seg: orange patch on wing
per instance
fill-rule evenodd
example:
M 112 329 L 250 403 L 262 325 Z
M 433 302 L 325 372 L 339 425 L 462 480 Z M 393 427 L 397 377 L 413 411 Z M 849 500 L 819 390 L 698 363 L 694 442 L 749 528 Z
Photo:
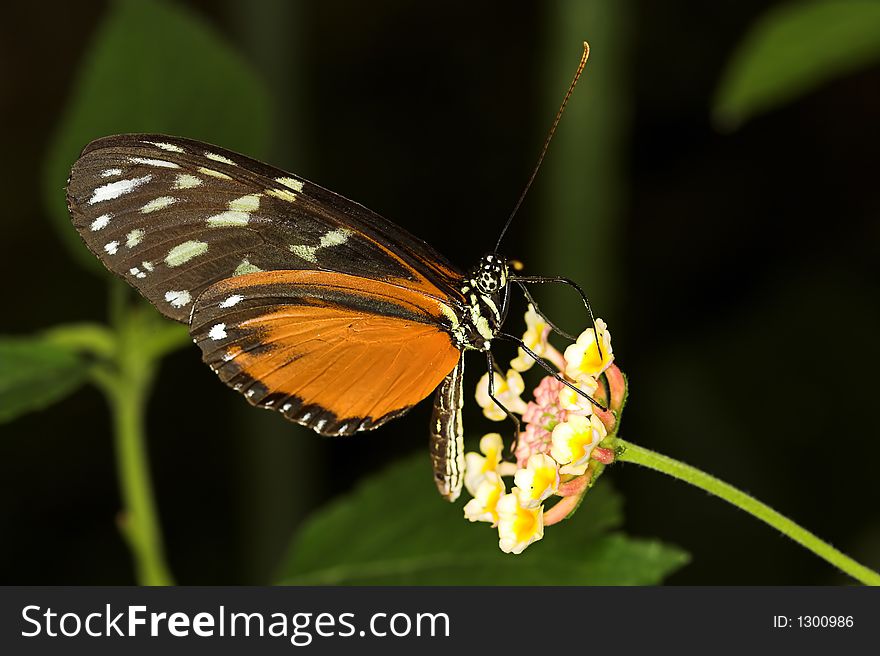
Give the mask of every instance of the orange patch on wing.
M 253 404 L 276 408 L 289 418 L 327 434 L 349 433 L 373 427 L 401 413 L 430 394 L 458 362 L 462 354 L 442 325 L 449 320 L 441 309 L 440 300 L 390 282 L 322 271 L 271 271 L 248 274 L 216 283 L 197 301 L 191 327 L 205 359 L 226 383 L 241 391 Z M 225 304 L 232 295 L 241 297 L 234 304 Z M 222 335 L 210 334 L 221 323 Z
M 248 320 L 242 327 L 259 331 L 261 345 L 271 345 L 271 349 L 256 352 L 242 351 L 234 356 L 235 367 L 264 386 L 269 394 L 282 394 L 296 397 L 305 405 L 317 405 L 332 412 L 341 423 L 347 418 L 379 418 L 413 405 L 429 395 L 456 364 L 460 355 L 447 334 L 429 325 L 392 318 L 359 314 L 338 308 L 302 306 L 287 306 L 270 314 Z
M 439 303 L 447 299 L 439 293 L 435 294 L 413 288 L 408 281 L 388 280 L 377 280 L 346 274 L 314 270 L 282 270 L 250 273 L 220 281 L 211 288 L 215 295 L 226 293 L 235 293 L 244 288 L 277 285 L 313 286 L 328 289 L 334 289 L 354 294 L 362 298 L 370 298 L 376 301 L 393 303 L 438 319 L 444 316 L 440 309 Z

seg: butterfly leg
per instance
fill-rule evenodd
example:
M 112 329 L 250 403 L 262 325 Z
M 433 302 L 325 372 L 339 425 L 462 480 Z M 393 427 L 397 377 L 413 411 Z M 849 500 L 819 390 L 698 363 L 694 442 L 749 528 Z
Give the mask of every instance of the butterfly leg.
M 519 437 L 521 430 L 521 425 L 519 419 L 502 403 L 495 397 L 494 380 L 495 368 L 495 362 L 491 351 L 487 350 L 486 352 L 488 372 L 488 394 L 490 398 L 506 415 L 515 425 L 514 443 L 514 449 Z
M 498 333 L 497 338 L 504 339 L 512 341 L 520 346 L 526 354 L 530 356 L 533 360 L 543 368 L 554 378 L 580 395 L 602 411 L 607 411 L 608 408 L 587 394 L 570 382 L 566 380 L 548 363 L 533 351 L 518 337 L 505 333 Z M 490 397 L 492 390 L 490 384 Z
M 598 331 L 595 330 L 595 318 L 588 298 L 585 292 L 579 285 L 569 278 L 558 276 L 549 277 L 537 276 L 515 276 L 510 279 L 515 282 L 525 291 L 524 283 L 533 283 L 537 284 L 552 283 L 556 283 L 565 284 L 575 289 L 581 297 L 589 316 L 594 329 L 594 335 L 600 358 L 603 357 L 602 350 L 598 338 Z M 572 337 L 555 329 L 563 336 Z M 526 292 L 527 300 L 529 297 L 528 291 Z M 541 314 L 542 318 L 548 319 Z M 548 324 L 553 325 L 548 320 Z
M 576 337 L 563 330 L 553 323 L 540 308 L 524 284 L 518 281 L 516 281 L 523 293 L 526 300 L 534 309 L 537 314 L 549 325 L 552 330 L 563 337 L 572 341 L 576 341 Z

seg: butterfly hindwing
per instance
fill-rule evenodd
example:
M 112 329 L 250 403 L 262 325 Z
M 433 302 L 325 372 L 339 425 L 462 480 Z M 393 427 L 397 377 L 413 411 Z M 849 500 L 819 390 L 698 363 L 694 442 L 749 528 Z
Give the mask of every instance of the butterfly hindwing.
M 276 270 L 323 270 L 374 280 L 386 280 L 434 298 L 456 297 L 460 274 L 442 256 L 425 243 L 362 206 L 303 179 L 244 156 L 196 141 L 160 135 L 121 135 L 97 140 L 88 145 L 72 169 L 68 187 L 68 204 L 74 224 L 90 249 L 112 270 L 142 292 L 164 315 L 179 321 L 188 321 L 194 300 L 212 284 L 237 275 Z
M 324 434 L 337 435 L 373 428 L 401 414 L 432 392 L 460 360 L 460 352 L 445 329 L 449 311 L 437 300 L 392 283 L 318 271 L 278 271 L 244 275 L 224 280 L 208 288 L 196 301 L 191 324 L 191 333 L 203 352 L 203 358 L 226 383 L 245 395 L 252 404 L 281 411 L 285 416 Z

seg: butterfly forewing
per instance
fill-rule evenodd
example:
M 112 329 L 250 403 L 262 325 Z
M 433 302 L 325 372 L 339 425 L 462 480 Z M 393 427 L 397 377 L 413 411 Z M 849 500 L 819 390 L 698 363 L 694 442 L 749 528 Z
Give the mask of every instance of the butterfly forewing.
M 326 270 L 377 280 L 388 280 L 437 299 L 457 298 L 460 273 L 430 246 L 362 206 L 303 179 L 235 153 L 195 141 L 158 135 L 124 135 L 92 141 L 73 168 L 68 187 L 68 204 L 74 224 L 90 249 L 113 271 L 138 288 L 163 314 L 179 321 L 188 321 L 194 300 L 211 284 L 237 275 L 276 270 Z
M 439 485 L 451 499 L 461 487 L 461 351 L 465 342 L 464 322 L 477 319 L 462 294 L 463 275 L 426 243 L 360 205 L 305 180 L 233 152 L 191 140 L 157 135 L 122 135 L 92 141 L 72 168 L 67 194 L 68 206 L 78 233 L 107 267 L 133 285 L 166 316 L 187 323 L 204 359 L 225 383 L 242 393 L 252 404 L 281 412 L 286 417 L 326 435 L 342 435 L 373 428 L 405 412 L 444 382 L 438 399 L 444 402 L 431 435 L 444 452 L 435 461 Z
M 461 356 L 443 327 L 448 320 L 438 300 L 386 282 L 364 280 L 355 276 L 314 271 L 280 271 L 245 275 L 215 283 L 196 302 L 190 329 L 207 362 L 223 381 L 244 394 L 255 405 L 276 409 L 288 418 L 325 434 L 348 434 L 377 426 L 401 414 L 430 393 L 455 366 Z

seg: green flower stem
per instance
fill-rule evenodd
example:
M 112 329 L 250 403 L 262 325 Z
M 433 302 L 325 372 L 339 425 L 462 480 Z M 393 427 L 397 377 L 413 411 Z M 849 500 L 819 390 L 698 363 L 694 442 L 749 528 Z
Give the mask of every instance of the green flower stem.
M 815 554 L 862 583 L 868 585 L 880 585 L 880 574 L 855 561 L 840 551 L 760 501 L 730 485 L 708 474 L 682 462 L 623 440 L 617 439 L 619 450 L 617 460 L 623 462 L 632 462 L 665 474 L 693 485 L 728 502 L 770 525 Z
M 120 483 L 125 510 L 120 522 L 120 528 L 127 539 L 135 560 L 138 582 L 143 585 L 171 585 L 173 581 L 165 560 L 160 527 L 158 521 L 149 472 L 149 463 L 144 434 L 144 409 L 149 386 L 148 364 L 137 362 L 137 358 L 132 358 L 134 366 L 123 372 L 119 387 L 112 398 L 118 476 Z M 146 365 L 143 369 L 139 365 Z
M 113 417 L 117 468 L 124 508 L 119 521 L 120 528 L 134 556 L 138 584 L 155 586 L 175 584 L 165 560 L 163 544 L 149 472 L 149 462 L 145 437 L 145 408 L 155 371 L 156 355 L 144 346 L 154 332 L 140 308 L 124 308 L 124 297 L 116 292 L 111 302 L 115 330 L 116 346 L 111 368 L 102 367 L 95 371 L 93 378 L 106 395 Z

